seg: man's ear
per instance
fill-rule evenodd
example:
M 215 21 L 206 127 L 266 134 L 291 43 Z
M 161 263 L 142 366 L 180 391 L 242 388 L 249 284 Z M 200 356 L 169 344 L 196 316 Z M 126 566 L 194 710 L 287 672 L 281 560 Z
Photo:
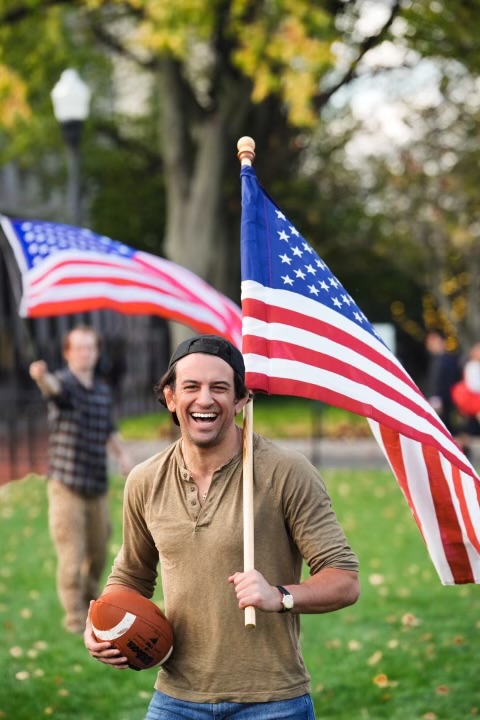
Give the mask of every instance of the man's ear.
M 174 392 L 172 387 L 167 384 L 163 390 L 167 408 L 171 412 L 175 412 Z
M 246 395 L 246 396 L 236 401 L 234 408 L 235 414 L 236 415 L 238 415 L 243 409 L 249 400 L 249 395 Z

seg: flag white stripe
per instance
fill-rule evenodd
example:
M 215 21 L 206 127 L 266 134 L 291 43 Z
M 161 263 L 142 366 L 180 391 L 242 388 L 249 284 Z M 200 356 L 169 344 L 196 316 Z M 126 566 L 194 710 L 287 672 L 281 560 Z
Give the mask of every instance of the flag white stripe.
M 28 269 L 22 249 L 14 229 L 9 220 L 6 216 L 0 215 L 0 223 L 13 250 L 14 255 L 22 276 L 26 273 Z

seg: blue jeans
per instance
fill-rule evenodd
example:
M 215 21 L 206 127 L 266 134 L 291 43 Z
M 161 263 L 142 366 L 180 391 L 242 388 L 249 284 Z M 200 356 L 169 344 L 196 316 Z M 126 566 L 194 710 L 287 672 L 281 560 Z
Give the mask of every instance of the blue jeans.
M 232 702 L 204 703 L 190 702 L 176 699 L 155 690 L 145 720 L 227 720 L 231 718 L 235 720 L 315 720 L 312 698 L 307 694 L 293 699 L 258 703 L 236 703 Z

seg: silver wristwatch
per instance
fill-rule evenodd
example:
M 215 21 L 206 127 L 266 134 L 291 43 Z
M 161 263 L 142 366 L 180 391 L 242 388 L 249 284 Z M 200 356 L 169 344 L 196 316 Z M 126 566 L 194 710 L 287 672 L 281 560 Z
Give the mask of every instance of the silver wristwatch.
M 277 588 L 282 594 L 282 609 L 278 612 L 287 612 L 291 611 L 294 606 L 294 601 L 293 597 L 290 593 L 285 587 L 278 585 Z

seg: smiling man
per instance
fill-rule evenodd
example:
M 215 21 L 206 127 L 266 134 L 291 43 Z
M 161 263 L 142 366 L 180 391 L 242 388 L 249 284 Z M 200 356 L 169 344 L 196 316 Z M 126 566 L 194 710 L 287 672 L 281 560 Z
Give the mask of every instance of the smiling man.
M 220 336 L 197 336 L 181 343 L 172 356 L 167 372 L 156 387 L 157 398 L 169 409 L 182 437 L 167 449 L 134 468 L 128 479 L 125 492 L 123 545 L 115 561 L 106 589 L 122 585 L 149 598 L 153 596 L 159 564 L 166 612 L 174 630 L 174 651 L 158 674 L 146 720 L 212 720 L 229 717 L 239 720 L 312 720 L 314 716 L 308 676 L 300 650 L 300 613 L 326 613 L 353 604 L 359 596 L 358 564 L 333 511 L 325 486 L 316 470 L 302 455 L 284 450 L 257 434 L 253 440 L 254 468 L 255 570 L 243 573 L 242 482 L 242 432 L 234 420 L 249 399 L 243 358 L 239 350 Z M 97 643 L 88 619 L 85 634 L 85 645 L 93 657 L 120 670 L 128 667 L 126 658 L 108 642 Z M 262 612 L 254 631 L 246 631 L 242 609 L 252 605 Z M 301 582 L 303 560 L 310 568 L 310 577 Z

